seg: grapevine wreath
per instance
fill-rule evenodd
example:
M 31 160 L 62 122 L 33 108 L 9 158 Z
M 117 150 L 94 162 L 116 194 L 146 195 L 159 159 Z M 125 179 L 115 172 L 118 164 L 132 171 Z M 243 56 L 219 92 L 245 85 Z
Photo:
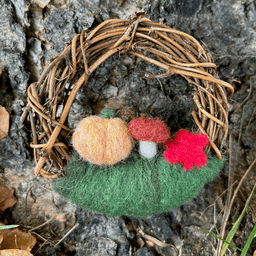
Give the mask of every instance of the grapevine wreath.
M 161 23 L 154 23 L 144 16 L 135 14 L 127 20 L 111 19 L 104 22 L 91 31 L 85 30 L 80 34 L 75 35 L 71 43 L 67 45 L 64 51 L 55 56 L 45 68 L 38 81 L 28 86 L 28 103 L 20 119 L 31 130 L 33 154 L 36 165 L 34 173 L 48 179 L 54 179 L 54 189 L 71 201 L 86 209 L 113 216 L 122 215 L 141 217 L 167 211 L 180 206 L 196 197 L 204 185 L 217 176 L 224 162 L 221 152 L 228 133 L 228 104 L 227 99 L 234 91 L 231 84 L 217 79 L 216 67 L 211 57 L 192 36 L 168 27 Z M 101 116 L 89 116 L 79 122 L 74 132 L 69 126 L 67 118 L 69 111 L 79 89 L 85 87 L 91 73 L 108 58 L 115 53 L 119 54 L 128 53 L 162 68 L 166 71 L 160 75 L 144 74 L 150 78 L 162 78 L 177 74 L 183 77 L 195 90 L 193 98 L 198 108 L 191 113 L 199 130 L 195 133 L 183 129 L 174 134 L 170 133 L 171 128 L 158 119 L 140 117 L 131 120 L 129 124 L 120 118 L 113 117 L 113 111 L 105 109 L 101 112 Z M 74 148 L 82 159 L 70 157 L 68 142 L 72 142 Z M 59 118 L 56 113 L 61 105 L 63 110 Z M 135 145 L 139 145 L 138 155 L 133 149 Z M 158 143 L 164 148 L 164 152 L 158 149 Z M 65 177 L 64 170 L 67 164 Z

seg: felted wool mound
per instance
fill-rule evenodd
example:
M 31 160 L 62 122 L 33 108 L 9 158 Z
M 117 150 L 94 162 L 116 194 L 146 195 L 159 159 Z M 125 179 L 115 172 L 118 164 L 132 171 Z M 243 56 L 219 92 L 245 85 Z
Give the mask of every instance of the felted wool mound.
M 148 159 L 136 154 L 132 154 L 129 160 L 119 165 L 101 168 L 94 166 L 87 162 L 82 162 L 74 158 L 67 167 L 67 176 L 54 181 L 54 186 L 56 191 L 72 202 L 87 210 L 91 210 L 97 213 L 104 214 L 111 216 L 121 216 L 123 215 L 138 218 L 154 215 L 158 213 L 166 212 L 182 205 L 196 197 L 199 193 L 204 185 L 215 178 L 224 164 L 224 159 L 220 160 L 209 155 L 207 166 L 187 172 L 183 172 L 183 166 L 170 164 L 165 161 L 163 154 L 158 154 L 154 159 Z

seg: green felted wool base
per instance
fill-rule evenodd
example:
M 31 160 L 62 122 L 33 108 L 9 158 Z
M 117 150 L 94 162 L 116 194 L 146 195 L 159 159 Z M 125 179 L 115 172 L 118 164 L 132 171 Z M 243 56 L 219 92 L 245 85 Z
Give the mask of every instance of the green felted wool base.
M 54 181 L 54 186 L 56 191 L 72 202 L 87 210 L 91 210 L 97 213 L 105 214 L 111 216 L 120 216 L 124 215 L 139 218 L 165 212 L 180 206 L 191 200 L 197 196 L 205 184 L 213 180 L 218 174 L 224 163 L 224 158 L 220 161 L 216 158 L 209 155 L 207 166 L 184 173 L 181 166 L 168 163 L 164 160 L 163 153 L 150 160 L 134 153 L 130 160 L 115 166 L 100 168 L 94 166 L 87 162 L 83 162 L 76 159 L 72 160 L 67 167 L 67 176 Z

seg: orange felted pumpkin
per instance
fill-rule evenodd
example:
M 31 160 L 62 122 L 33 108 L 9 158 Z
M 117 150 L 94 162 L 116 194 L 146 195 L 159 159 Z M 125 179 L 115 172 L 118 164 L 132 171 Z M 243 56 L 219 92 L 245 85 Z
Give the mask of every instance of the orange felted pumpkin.
M 119 118 L 104 119 L 104 118 L 97 116 L 90 116 L 80 121 L 74 133 L 72 138 L 73 146 L 83 159 L 92 163 L 99 165 L 112 165 L 124 159 L 128 156 L 131 151 L 133 146 L 133 142 L 132 138 L 129 134 L 126 122 Z

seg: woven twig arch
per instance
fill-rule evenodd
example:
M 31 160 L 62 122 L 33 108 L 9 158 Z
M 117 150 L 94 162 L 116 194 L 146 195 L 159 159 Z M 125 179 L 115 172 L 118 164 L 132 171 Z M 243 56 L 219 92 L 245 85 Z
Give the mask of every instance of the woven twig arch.
M 191 86 L 194 86 L 196 90 L 193 98 L 198 108 L 191 113 L 198 127 L 199 131 L 207 135 L 210 141 L 210 145 L 216 153 L 217 157 L 221 159 L 221 149 L 228 132 L 228 109 L 227 98 L 233 94 L 233 87 L 228 83 L 215 78 L 216 74 L 216 67 L 211 57 L 203 48 L 196 39 L 187 34 L 168 27 L 161 23 L 154 23 L 143 15 L 139 16 L 135 15 L 128 20 L 111 19 L 104 22 L 91 31 L 85 30 L 80 34 L 75 35 L 71 44 L 67 45 L 64 51 L 55 56 L 46 67 L 37 82 L 32 84 L 28 88 L 28 103 L 21 118 L 22 123 L 29 117 L 33 140 L 30 145 L 33 149 L 36 166 L 34 170 L 35 175 L 41 174 L 44 178 L 58 178 L 65 165 L 65 161 L 70 159 L 68 149 L 63 139 L 71 130 L 68 126 L 64 125 L 71 106 L 79 89 L 85 86 L 91 73 L 110 56 L 116 53 L 129 53 L 165 69 L 165 73 L 159 75 L 145 74 L 151 78 L 161 78 L 170 76 L 174 74 L 178 74 L 185 78 Z M 60 118 L 56 121 L 56 113 L 58 104 L 65 104 Z M 53 165 L 59 169 L 59 173 L 51 174 L 49 171 Z M 149 52 L 155 55 L 154 59 L 147 56 L 143 52 Z M 48 164 L 48 172 L 44 169 Z M 65 87 L 69 83 L 68 89 Z

